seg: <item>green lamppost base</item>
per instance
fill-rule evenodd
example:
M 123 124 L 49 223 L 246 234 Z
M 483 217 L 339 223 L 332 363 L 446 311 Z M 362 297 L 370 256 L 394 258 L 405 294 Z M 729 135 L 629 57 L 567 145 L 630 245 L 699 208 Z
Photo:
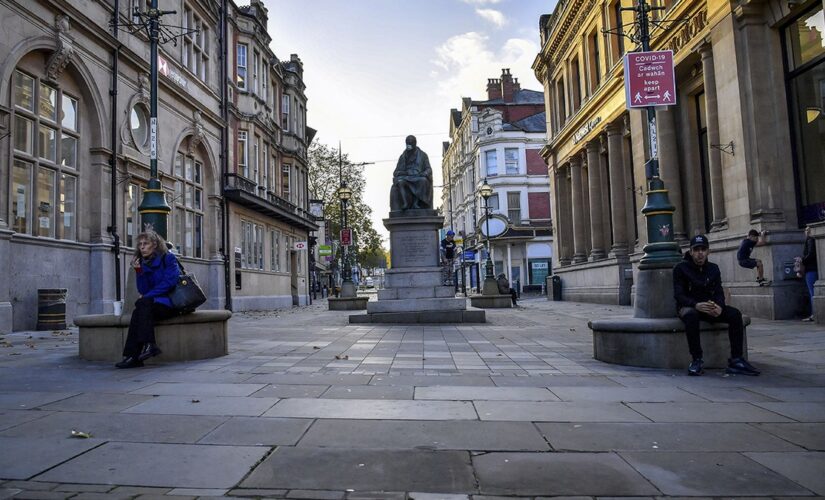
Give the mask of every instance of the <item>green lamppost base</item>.
M 679 245 L 674 241 L 673 218 L 675 207 L 669 202 L 668 190 L 664 188 L 664 182 L 658 177 L 653 177 L 649 182 L 646 203 L 642 211 L 646 218 L 647 234 L 649 243 L 642 248 L 645 254 L 640 261 L 639 268 L 644 269 L 667 267 L 672 267 L 682 259 Z
M 165 193 L 160 182 L 157 178 L 153 178 L 148 181 L 147 187 L 144 191 L 144 197 L 138 209 L 141 219 L 141 226 L 142 230 L 153 230 L 167 240 L 167 219 L 171 208 L 167 203 L 165 199 Z

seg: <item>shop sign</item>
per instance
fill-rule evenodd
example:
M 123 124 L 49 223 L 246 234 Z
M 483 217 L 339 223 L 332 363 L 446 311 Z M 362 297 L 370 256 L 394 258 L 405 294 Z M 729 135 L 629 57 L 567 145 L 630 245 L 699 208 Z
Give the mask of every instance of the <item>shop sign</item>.
M 330 245 L 319 245 L 318 250 L 319 256 L 327 256 L 332 255 L 332 249 Z
M 293 245 L 293 249 L 299 251 L 303 250 L 307 250 L 308 246 L 308 242 L 306 241 L 295 241 Z
M 465 250 L 464 253 L 464 260 L 468 260 L 470 261 L 475 260 L 476 252 L 473 250 Z
M 669 50 L 661 51 L 635 52 L 627 53 L 624 58 L 624 69 L 626 96 L 626 104 L 629 109 L 653 106 L 668 106 L 676 104 L 676 91 L 673 58 L 673 52 Z
M 179 86 L 186 89 L 188 85 L 188 80 L 185 78 L 170 65 L 168 61 L 159 55 L 158 56 L 158 72 L 162 74 L 170 79 Z
M 586 123 L 574 133 L 573 138 L 573 143 L 576 144 L 582 140 L 588 134 L 599 124 L 601 120 L 601 116 L 599 116 L 592 119 Z

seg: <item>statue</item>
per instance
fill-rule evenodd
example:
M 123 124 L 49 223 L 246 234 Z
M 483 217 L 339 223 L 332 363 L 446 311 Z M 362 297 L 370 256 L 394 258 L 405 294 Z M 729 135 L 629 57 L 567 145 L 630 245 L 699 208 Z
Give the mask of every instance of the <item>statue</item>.
M 417 142 L 415 137 L 411 135 L 406 137 L 406 149 L 399 158 L 393 177 L 393 183 L 390 193 L 390 211 L 394 212 L 413 209 L 424 209 L 433 210 L 433 189 L 432 172 L 427 154 L 416 146 Z

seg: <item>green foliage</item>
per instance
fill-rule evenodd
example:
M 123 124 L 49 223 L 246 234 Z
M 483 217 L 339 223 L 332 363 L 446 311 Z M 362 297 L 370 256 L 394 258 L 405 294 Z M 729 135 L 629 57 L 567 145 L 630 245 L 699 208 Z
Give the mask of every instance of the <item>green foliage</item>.
M 372 209 L 364 203 L 363 197 L 366 181 L 362 165 L 353 164 L 346 155 L 342 155 L 339 163 L 339 150 L 320 143 L 316 139 L 310 146 L 308 153 L 309 164 L 308 185 L 311 199 L 323 200 L 324 206 L 324 216 L 330 225 L 329 233 L 332 240 L 337 240 L 341 225 L 341 203 L 337 195 L 342 179 L 354 193 L 347 204 L 347 224 L 354 232 L 353 250 L 358 261 L 362 266 L 377 267 L 366 263 L 379 261 L 377 256 L 384 256 L 381 237 L 374 228 L 371 219 Z M 339 259 L 339 254 L 335 254 L 335 260 Z

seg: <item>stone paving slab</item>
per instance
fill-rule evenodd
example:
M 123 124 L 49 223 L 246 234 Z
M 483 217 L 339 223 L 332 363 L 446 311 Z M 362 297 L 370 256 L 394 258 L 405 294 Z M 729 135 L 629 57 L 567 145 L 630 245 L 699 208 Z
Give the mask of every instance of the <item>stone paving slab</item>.
M 474 403 L 480 419 L 494 421 L 567 422 L 650 422 L 647 418 L 621 404 L 615 403 L 583 402 L 534 402 L 512 401 L 479 401 Z
M 0 431 L 27 422 L 48 416 L 53 412 L 45 411 L 20 410 L 0 410 Z
M 222 424 L 197 442 L 200 444 L 249 445 L 294 445 L 304 434 L 311 424 L 313 420 L 301 419 L 267 418 L 233 417 Z
M 825 426 L 821 424 L 811 423 L 758 423 L 752 425 L 759 429 L 777 436 L 790 442 L 812 451 L 825 451 Z
M 373 377 L 370 375 L 334 375 L 312 374 L 263 374 L 250 377 L 246 382 L 253 383 L 263 383 L 277 385 L 357 385 L 368 384 Z
M 472 404 L 465 402 L 441 401 L 374 400 L 296 399 L 283 399 L 263 415 L 267 417 L 320 418 L 357 419 L 446 420 L 474 420 L 478 418 Z
M 308 398 L 319 397 L 331 387 L 327 385 L 267 385 L 250 396 L 254 397 L 287 398 Z
M 660 403 L 628 403 L 628 406 L 656 422 L 788 422 L 792 420 L 773 411 L 766 410 L 754 405 L 771 404 L 775 403 L 717 403 L 695 402 L 679 402 L 670 404 Z
M 426 386 L 493 386 L 492 380 L 487 376 L 457 375 L 443 376 L 421 375 L 375 375 L 369 384 L 374 385 L 415 386 L 417 387 Z
M 538 375 L 534 376 L 517 376 L 513 377 L 493 376 L 492 379 L 496 386 L 503 387 L 546 387 L 550 388 L 559 387 L 618 387 L 620 384 L 605 377 L 588 375 L 584 376 L 572 375 Z
M 488 400 L 511 401 L 559 401 L 558 397 L 545 388 L 519 387 L 463 387 L 441 386 L 439 387 L 416 387 L 415 392 L 415 400 Z
M 524 422 L 439 421 L 405 421 L 317 420 L 299 442 L 298 447 L 325 447 L 362 449 L 426 449 L 449 450 L 505 451 L 548 451 L 549 447 L 540 434 L 532 424 Z
M 551 391 L 564 401 L 590 401 L 613 402 L 668 402 L 691 401 L 705 401 L 701 398 L 678 388 L 668 388 L 664 387 L 646 388 L 602 387 L 553 387 Z
M 225 421 L 226 417 L 203 416 L 152 415 L 63 412 L 49 415 L 39 420 L 31 421 L 3 431 L 0 436 L 12 437 L 65 439 L 73 429 L 89 433 L 95 438 L 118 441 L 191 443 L 193 443 Z
M 372 491 L 417 491 L 447 493 L 465 493 L 474 491 L 475 487 L 468 453 L 455 451 L 371 450 L 352 450 L 309 448 L 292 448 L 284 447 L 276 450 L 240 484 L 245 488 L 276 488 Z
M 819 495 L 825 495 L 825 453 L 817 452 L 802 452 L 798 453 L 746 453 L 745 456 L 790 479 Z
M 479 490 L 485 494 L 512 495 L 544 495 L 548 496 L 581 494 L 586 495 L 605 495 L 609 494 L 623 496 L 656 495 L 660 492 L 615 454 L 589 454 L 490 453 L 473 457 L 474 468 L 479 481 Z
M 321 398 L 328 399 L 364 399 L 387 400 L 409 400 L 413 399 L 414 388 L 406 386 L 377 386 L 333 386 L 327 391 L 321 395 Z
M 90 412 L 101 412 L 108 413 L 121 411 L 150 399 L 150 396 L 135 394 L 86 393 L 78 395 L 39 407 L 45 410 L 71 411 Z
M 767 496 L 808 495 L 812 493 L 807 489 L 740 454 L 734 453 L 647 452 L 646 452 L 620 452 L 621 456 L 666 495 L 701 496 Z
M 227 396 L 231 397 L 248 396 L 263 388 L 267 384 L 225 383 L 164 383 L 155 383 L 132 392 L 132 394 L 139 394 L 156 396 L 161 395 L 208 396 Z
M 54 392 L 32 391 L 30 392 L 6 392 L 0 393 L 0 408 L 22 410 L 35 408 L 78 395 L 78 392 Z
M 104 441 L 97 439 L 67 439 L 67 433 L 61 438 L 41 438 L 37 439 L 18 437 L 0 437 L 0 479 L 29 479 L 41 472 L 69 459 L 101 445 Z
M 535 424 L 555 450 L 588 451 L 689 451 L 802 451 L 799 447 L 769 433 L 744 423 L 544 423 Z
M 765 402 L 761 403 L 755 403 L 755 405 L 770 411 L 800 422 L 814 422 L 825 423 L 825 402 Z
M 680 387 L 680 389 L 711 402 L 760 402 L 775 401 L 775 399 L 760 393 L 754 392 L 750 389 L 735 387 L 711 387 L 692 386 L 688 387 Z
M 241 480 L 258 461 L 264 457 L 269 449 L 260 447 L 141 443 L 107 443 L 94 450 L 61 465 L 38 476 L 38 480 L 65 482 L 96 483 L 143 486 L 160 486 L 176 488 L 231 488 Z
M 821 387 L 776 388 L 770 387 L 753 387 L 748 390 L 768 396 L 775 400 L 787 402 L 825 402 L 825 388 Z
M 159 396 L 124 411 L 128 413 L 180 415 L 213 415 L 236 416 L 259 416 L 280 400 L 273 398 L 231 397 L 209 397 Z

